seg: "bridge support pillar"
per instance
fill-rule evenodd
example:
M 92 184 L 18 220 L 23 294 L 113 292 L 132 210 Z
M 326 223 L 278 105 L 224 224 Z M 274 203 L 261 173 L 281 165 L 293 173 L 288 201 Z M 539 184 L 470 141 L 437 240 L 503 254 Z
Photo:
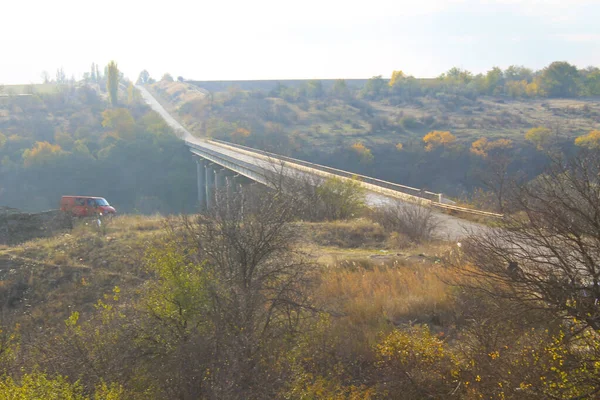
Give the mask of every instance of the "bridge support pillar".
M 206 205 L 207 210 L 213 207 L 214 201 L 215 177 L 214 170 L 212 166 L 214 164 L 209 164 L 205 166 L 205 185 Z
M 206 197 L 206 160 L 199 158 L 196 158 L 197 168 L 197 174 L 198 196 L 199 209 L 201 213 L 207 209 Z
M 214 169 L 214 184 L 215 188 L 214 192 L 215 202 L 219 203 L 225 194 L 224 192 L 226 188 L 226 168 Z
M 235 189 L 235 176 L 233 176 L 229 175 L 225 177 L 226 183 L 227 198 L 229 203 L 233 197 Z
M 216 169 L 215 172 L 215 187 L 219 189 L 221 189 L 225 188 L 226 182 L 226 171 L 223 167 L 222 169 Z

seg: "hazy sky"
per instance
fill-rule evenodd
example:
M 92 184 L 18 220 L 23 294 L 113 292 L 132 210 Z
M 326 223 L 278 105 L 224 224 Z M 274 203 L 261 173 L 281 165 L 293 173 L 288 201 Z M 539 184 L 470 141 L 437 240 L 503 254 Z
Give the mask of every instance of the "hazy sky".
M 113 58 L 127 77 L 135 79 L 143 68 L 157 79 L 165 72 L 191 79 L 206 80 L 309 78 L 366 78 L 376 75 L 390 76 L 392 70 L 399 69 L 418 77 L 434 77 L 454 66 L 482 73 L 494 66 L 506 67 L 513 64 L 539 69 L 553 61 L 564 60 L 582 67 L 600 64 L 600 0 L 360 0 L 196 0 L 146 1 L 128 0 L 73 1 L 57 0 L 4 0 L 1 7 L 0 40 L 2 55 L 0 62 L 0 84 L 39 82 L 44 69 L 54 76 L 57 68 L 63 67 L 68 77 L 74 74 L 78 78 L 95 62 L 103 66 Z

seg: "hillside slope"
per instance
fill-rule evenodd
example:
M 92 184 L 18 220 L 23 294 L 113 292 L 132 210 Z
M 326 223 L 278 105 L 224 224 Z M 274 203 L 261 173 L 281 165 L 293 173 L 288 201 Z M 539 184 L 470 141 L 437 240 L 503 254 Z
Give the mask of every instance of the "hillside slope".
M 371 145 L 387 143 L 395 145 L 399 142 L 419 141 L 430 130 L 447 130 L 465 142 L 472 141 L 480 137 L 495 138 L 506 138 L 522 141 L 527 130 L 539 126 L 546 126 L 565 138 L 578 136 L 600 127 L 600 99 L 595 98 L 571 99 L 513 99 L 505 97 L 484 96 L 472 99 L 462 96 L 446 96 L 426 97 L 392 106 L 386 99 L 376 100 L 360 99 L 356 96 L 338 97 L 325 95 L 321 98 L 295 98 L 289 95 L 257 90 L 242 90 L 233 83 L 225 90 L 204 95 L 187 83 L 161 81 L 151 86 L 191 130 L 197 134 L 218 137 L 229 136 L 235 138 L 235 130 L 240 127 L 250 131 L 250 135 L 273 134 L 292 136 L 305 140 L 313 145 L 331 150 L 343 143 L 359 140 Z

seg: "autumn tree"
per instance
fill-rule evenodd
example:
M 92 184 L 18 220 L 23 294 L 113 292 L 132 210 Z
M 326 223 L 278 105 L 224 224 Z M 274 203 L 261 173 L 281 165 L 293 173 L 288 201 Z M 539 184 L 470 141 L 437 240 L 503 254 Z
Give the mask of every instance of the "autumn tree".
M 237 143 L 244 143 L 244 140 L 248 138 L 249 137 L 251 133 L 248 129 L 241 127 L 237 127 L 230 135 L 232 142 Z
M 119 76 L 119 71 L 117 65 L 115 61 L 111 61 L 107 66 L 107 81 L 106 85 L 112 107 L 116 107 L 118 103 L 118 99 L 117 98 L 118 94 Z
M 546 93 L 542 87 L 541 82 L 539 77 L 535 77 L 532 82 L 528 83 L 525 88 L 525 92 L 527 96 L 533 98 L 533 97 L 542 96 L 546 95 Z
M 376 350 L 378 358 L 380 384 L 379 391 L 383 398 L 398 400 L 404 399 L 447 398 L 450 392 L 460 398 L 465 389 L 461 383 L 456 372 L 460 371 L 458 359 L 450 350 L 441 339 L 432 334 L 426 325 L 394 330 L 377 344 Z
M 60 157 L 64 155 L 65 153 L 59 145 L 55 144 L 51 144 L 48 142 L 36 142 L 34 147 L 26 150 L 23 154 L 24 165 L 25 167 L 42 166 L 48 166 Z
M 429 152 L 436 148 L 444 147 L 448 147 L 456 142 L 456 137 L 447 131 L 431 131 L 423 137 L 423 141 L 425 144 L 425 150 Z
M 355 142 L 351 147 L 352 151 L 356 153 L 359 157 L 359 162 L 363 163 L 364 164 L 368 164 L 372 162 L 374 158 L 374 157 L 370 149 L 360 142 Z
M 387 84 L 391 87 L 395 86 L 395 85 L 406 77 L 402 70 L 401 72 L 401 70 L 396 71 L 396 70 L 392 72 L 392 75 L 390 80 Z
M 593 150 L 600 150 L 600 130 L 594 130 L 589 133 L 585 135 L 580 136 L 575 139 L 575 145 Z
M 513 144 L 511 140 L 507 139 L 500 139 L 493 141 L 488 141 L 486 137 L 482 137 L 472 143 L 471 147 L 470 152 L 478 156 L 483 158 L 487 158 L 492 155 L 496 152 L 501 149 L 507 149 L 511 148 Z
M 543 151 L 547 150 L 554 141 L 554 137 L 551 130 L 548 128 L 539 126 L 541 127 L 533 128 L 526 132 L 525 139 L 535 145 L 538 150 Z

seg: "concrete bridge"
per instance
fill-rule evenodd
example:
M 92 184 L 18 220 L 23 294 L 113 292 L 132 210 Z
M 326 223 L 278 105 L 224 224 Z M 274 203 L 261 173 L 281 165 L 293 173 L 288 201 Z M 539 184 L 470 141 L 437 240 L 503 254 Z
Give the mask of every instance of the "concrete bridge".
M 246 147 L 224 141 L 198 138 L 192 135 L 168 113 L 156 99 L 143 86 L 136 86 L 144 99 L 155 111 L 159 113 L 172 128 L 176 130 L 189 147 L 197 162 L 198 199 L 201 210 L 211 207 L 215 197 L 215 192 L 220 189 L 231 191 L 236 189 L 241 183 L 256 182 L 271 186 L 276 173 L 291 177 L 304 177 L 309 176 L 323 178 L 356 179 L 367 191 L 367 204 L 378 205 L 398 201 L 404 202 L 409 206 L 413 204 L 428 206 L 439 210 L 439 217 L 446 228 L 442 228 L 441 236 L 454 237 L 463 236 L 458 232 L 481 228 L 481 226 L 447 214 L 449 213 L 472 214 L 493 217 L 501 217 L 501 215 L 493 213 L 456 206 L 440 193 L 435 193 L 340 170 Z

